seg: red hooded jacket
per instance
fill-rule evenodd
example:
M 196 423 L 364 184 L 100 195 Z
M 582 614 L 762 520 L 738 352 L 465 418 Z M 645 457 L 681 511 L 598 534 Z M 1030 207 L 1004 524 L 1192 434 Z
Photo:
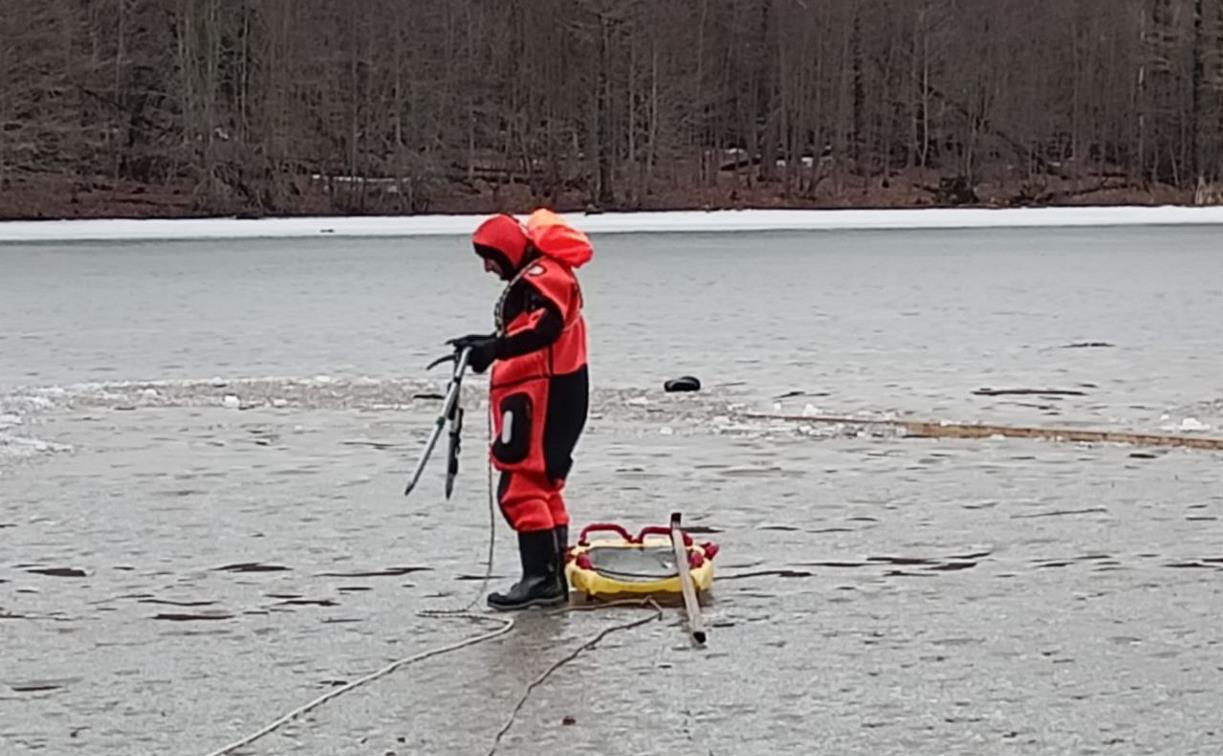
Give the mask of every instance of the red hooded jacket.
M 472 236 L 476 252 L 497 262 L 509 284 L 497 305 L 495 314 L 499 338 L 490 383 L 490 402 L 497 439 L 493 446 L 493 462 L 499 469 L 546 472 L 553 478 L 563 478 L 571 465 L 570 454 L 585 421 L 588 399 L 586 324 L 582 312 L 582 294 L 573 270 L 591 260 L 594 250 L 586 235 L 566 224 L 557 214 L 539 209 L 529 217 L 525 226 L 509 215 L 497 215 L 482 223 Z M 507 419 L 514 428 L 504 429 Z

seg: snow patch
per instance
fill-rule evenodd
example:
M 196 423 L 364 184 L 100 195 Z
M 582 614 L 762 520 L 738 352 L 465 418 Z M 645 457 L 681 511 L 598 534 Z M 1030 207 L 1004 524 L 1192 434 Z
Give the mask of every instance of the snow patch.
M 35 438 L 16 436 L 6 433 L 0 432 L 0 458 L 28 458 L 39 454 L 65 452 L 73 452 L 73 447 L 69 445 L 54 443 Z
M 1177 430 L 1190 432 L 1205 431 L 1209 430 L 1210 426 L 1193 417 L 1183 418 Z
M 1104 207 L 883 209 L 879 210 L 740 210 L 639 212 L 586 215 L 572 213 L 565 215 L 575 226 L 591 234 L 800 230 L 937 229 L 1168 225 L 1223 225 L 1223 207 L 1143 206 Z M 16 221 L 0 222 L 0 242 L 42 242 L 138 240 L 360 237 L 464 236 L 471 233 L 485 215 L 419 215 L 411 216 L 327 217 L 251 219 L 218 218 L 204 219 L 116 219 Z

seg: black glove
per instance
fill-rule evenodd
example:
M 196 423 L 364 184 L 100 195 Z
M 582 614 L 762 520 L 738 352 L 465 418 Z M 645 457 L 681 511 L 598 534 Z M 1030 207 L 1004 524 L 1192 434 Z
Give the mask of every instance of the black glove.
M 490 338 L 495 338 L 495 335 L 481 334 L 469 334 L 464 336 L 448 340 L 446 343 L 453 346 L 457 352 L 465 348 L 468 348 L 479 342 L 481 342 Z
M 474 373 L 479 374 L 483 373 L 489 368 L 496 358 L 496 347 L 498 339 L 494 336 L 485 336 L 478 339 L 465 342 L 464 347 L 470 350 L 468 356 L 468 366 Z

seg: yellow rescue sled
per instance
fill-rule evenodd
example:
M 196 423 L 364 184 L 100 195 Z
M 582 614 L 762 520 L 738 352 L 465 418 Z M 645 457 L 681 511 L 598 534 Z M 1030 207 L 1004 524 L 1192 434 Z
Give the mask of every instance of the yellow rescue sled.
M 577 544 L 570 548 L 566 556 L 566 576 L 572 589 L 579 597 L 599 601 L 631 598 L 680 599 L 683 591 L 671 529 L 663 526 L 647 526 L 634 536 L 619 524 L 595 523 L 582 528 Z M 698 594 L 705 595 L 711 590 L 714 576 L 713 558 L 718 552 L 717 544 L 710 543 L 696 544 L 690 535 L 677 529 L 682 538 L 693 586 Z M 590 534 L 601 534 L 593 539 Z

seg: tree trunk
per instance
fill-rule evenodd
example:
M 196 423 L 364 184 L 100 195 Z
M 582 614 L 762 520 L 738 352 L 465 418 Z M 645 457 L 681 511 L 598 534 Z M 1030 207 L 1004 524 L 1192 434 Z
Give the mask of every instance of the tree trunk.
M 653 185 L 655 166 L 657 162 L 658 135 L 660 114 L 659 109 L 658 74 L 658 52 L 652 40 L 651 63 L 651 81 L 648 150 L 646 161 L 646 171 L 644 191 L 648 193 Z
M 1137 163 L 1137 171 L 1136 176 L 1145 181 L 1151 180 L 1146 166 L 1147 136 L 1147 118 L 1149 107 L 1147 88 L 1147 15 L 1145 11 L 1141 17 L 1139 36 L 1140 36 L 1140 54 L 1137 73 L 1137 94 L 1134 111 L 1137 115 L 1137 143 L 1135 152 Z
M 1 198 L 9 187 L 10 139 L 8 125 L 11 118 L 14 83 L 14 68 L 9 44 L 0 44 L 0 196 Z M 16 31 L 13 27 L 17 25 L 16 14 L 21 13 L 21 7 L 13 8 L 13 12 L 0 15 L 0 38 L 11 39 Z
M 600 32 L 599 59 L 597 122 L 598 185 L 597 202 L 602 206 L 611 206 L 614 202 L 614 194 L 612 170 L 611 121 L 610 42 L 610 23 L 605 15 L 599 15 Z
M 113 85 L 113 98 L 116 110 L 116 124 L 111 130 L 108 141 L 113 153 L 113 179 L 117 182 L 120 177 L 122 158 L 121 141 L 119 137 L 123 121 L 123 116 L 126 111 L 125 94 L 122 83 L 125 50 L 126 10 L 127 0 L 116 0 L 116 51 L 114 64 Z
M 855 3 L 852 19 L 852 29 L 850 39 L 852 75 L 852 133 L 849 146 L 850 157 L 857 171 L 864 176 L 868 173 L 861 164 L 863 140 L 863 124 L 865 104 L 865 94 L 863 80 L 861 19 L 860 5 Z

